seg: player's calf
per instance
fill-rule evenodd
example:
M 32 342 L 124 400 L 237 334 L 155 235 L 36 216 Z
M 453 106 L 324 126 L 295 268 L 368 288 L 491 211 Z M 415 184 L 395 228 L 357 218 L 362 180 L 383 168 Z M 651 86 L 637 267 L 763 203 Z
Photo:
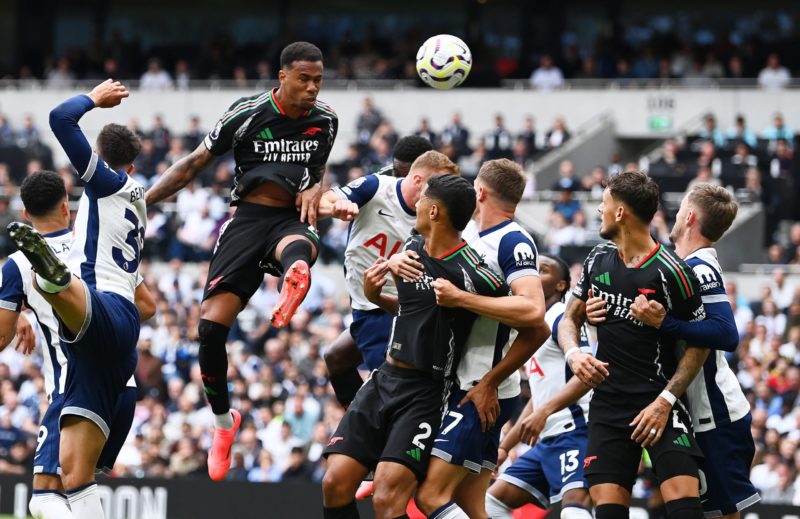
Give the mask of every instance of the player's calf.
M 417 477 L 407 466 L 392 462 L 380 462 L 376 470 L 375 479 L 375 487 L 373 497 L 373 503 L 376 519 L 394 519 L 405 516 L 407 506 L 417 487 Z

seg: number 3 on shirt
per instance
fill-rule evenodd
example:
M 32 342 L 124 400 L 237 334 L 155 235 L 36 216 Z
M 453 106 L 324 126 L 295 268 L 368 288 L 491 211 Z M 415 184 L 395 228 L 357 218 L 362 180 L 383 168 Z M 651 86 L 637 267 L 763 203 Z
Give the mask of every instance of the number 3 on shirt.
M 134 254 L 134 258 L 128 260 L 121 249 L 117 247 L 112 247 L 112 256 L 116 264 L 127 273 L 132 273 L 136 272 L 140 261 L 141 253 L 141 244 L 144 239 L 144 228 L 139 226 L 139 220 L 135 213 L 129 209 L 125 209 L 125 219 L 133 225 L 133 229 L 127 234 L 125 243 L 130 246 Z

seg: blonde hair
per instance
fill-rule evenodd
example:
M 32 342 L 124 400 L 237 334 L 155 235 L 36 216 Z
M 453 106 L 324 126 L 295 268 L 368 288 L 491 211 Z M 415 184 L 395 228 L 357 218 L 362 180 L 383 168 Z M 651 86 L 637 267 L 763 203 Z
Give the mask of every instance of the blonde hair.
M 479 171 L 477 178 L 484 184 L 499 198 L 504 201 L 515 205 L 519 203 L 522 198 L 526 183 L 526 179 L 523 171 L 520 165 L 515 162 L 504 158 L 484 162 Z
M 718 241 L 733 223 L 738 211 L 738 205 L 733 196 L 723 187 L 705 183 L 701 183 L 693 186 L 688 194 L 688 202 L 697 210 L 701 234 L 707 239 L 713 242 Z
M 429 175 L 445 173 L 460 176 L 460 168 L 444 154 L 434 150 L 429 150 L 418 157 L 412 164 L 409 171 L 422 170 Z

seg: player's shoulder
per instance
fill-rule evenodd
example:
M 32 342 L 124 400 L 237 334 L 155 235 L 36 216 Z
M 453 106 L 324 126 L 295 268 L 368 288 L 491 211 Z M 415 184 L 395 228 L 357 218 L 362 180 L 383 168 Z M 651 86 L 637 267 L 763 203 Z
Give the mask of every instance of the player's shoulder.
M 604 242 L 594 246 L 586 257 L 585 264 L 591 267 L 596 262 L 606 257 L 613 256 L 618 254 L 618 248 L 616 244 L 612 242 Z
M 709 247 L 705 248 L 699 249 L 686 257 L 685 260 L 686 264 L 696 271 L 698 267 L 702 267 L 704 266 L 712 269 L 719 274 L 722 270 L 715 248 Z
M 548 308 L 545 314 L 545 320 L 548 325 L 551 329 L 554 327 L 554 323 L 564 314 L 566 307 L 565 303 L 561 301 L 558 301 Z
M 21 251 L 18 250 L 8 256 L 7 261 L 2 265 L 3 276 L 15 273 L 20 273 L 24 270 L 30 270 L 31 264 Z
M 315 102 L 314 108 L 318 110 L 317 111 L 326 116 L 334 119 L 338 119 L 338 116 L 333 108 L 327 103 L 319 99 L 318 98 Z
M 667 265 L 670 269 L 678 270 L 680 274 L 681 274 L 693 277 L 693 272 L 687 261 L 682 258 L 672 249 L 663 245 L 661 245 L 657 254 L 662 261 L 661 262 Z
M 693 272 L 701 286 L 701 290 L 704 294 L 715 293 L 725 293 L 722 269 L 719 263 L 715 249 L 709 247 L 697 250 L 686 258 L 686 262 Z

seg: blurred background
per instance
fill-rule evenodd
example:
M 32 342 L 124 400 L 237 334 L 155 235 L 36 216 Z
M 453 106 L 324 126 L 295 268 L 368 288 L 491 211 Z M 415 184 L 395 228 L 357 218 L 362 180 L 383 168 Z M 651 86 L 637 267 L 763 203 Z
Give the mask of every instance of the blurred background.
M 731 189 L 740 203 L 739 217 L 718 246 L 742 344 L 728 359 L 752 405 L 757 454 L 751 477 L 766 503 L 800 505 L 800 409 L 800 180 L 795 129 L 800 122 L 800 13 L 795 2 L 676 2 L 672 3 L 493 0 L 375 2 L 309 0 L 301 3 L 227 1 L 108 1 L 0 0 L 0 229 L 20 215 L 17 187 L 29 173 L 46 167 L 61 173 L 75 202 L 81 193 L 77 177 L 47 127 L 47 114 L 59 101 L 109 77 L 124 81 L 133 92 L 120 108 L 88 115 L 81 125 L 91 139 L 107 121 L 125 122 L 141 136 L 144 146 L 135 166 L 141 183 L 151 185 L 168 166 L 196 148 L 231 102 L 277 85 L 278 53 L 289 42 L 308 39 L 324 50 L 326 79 L 320 97 L 338 112 L 341 129 L 323 181 L 327 186 L 346 183 L 390 163 L 393 144 L 403 135 L 422 134 L 461 166 L 464 177 L 474 178 L 483 160 L 506 157 L 524 166 L 529 184 L 517 218 L 535 236 L 539 249 L 557 253 L 577 267 L 599 239 L 596 210 L 605 178 L 629 168 L 646 170 L 662 187 L 662 207 L 653 222 L 653 234 L 665 244 L 682 194 L 695 182 L 713 182 Z M 227 218 L 233 159 L 226 155 L 171 201 L 149 208 L 142 273 L 158 301 L 158 315 L 142 326 L 136 375 L 140 396 L 134 425 L 113 476 L 140 479 L 146 484 L 166 478 L 206 479 L 205 456 L 211 437 L 212 415 L 203 398 L 197 363 L 199 306 L 209 258 L 220 227 Z M 245 417 L 229 479 L 250 482 L 319 482 L 325 469 L 320 453 L 344 412 L 333 399 L 322 355 L 325 348 L 350 322 L 349 302 L 344 289 L 341 262 L 348 232 L 345 223 L 322 222 L 322 248 L 310 295 L 287 331 L 270 330 L 268 317 L 276 297 L 275 280 L 268 277 L 234 327 L 229 342 L 232 403 Z M 0 471 L 28 481 L 40 417 L 47 406 L 38 353 L 26 358 L 9 347 L 0 356 Z M 464 86 L 440 93 L 420 84 L 413 65 L 418 46 L 430 35 L 451 32 L 467 41 L 475 63 Z M 636 486 L 636 497 L 648 499 L 653 482 L 643 477 Z M 0 256 L 14 251 L 5 233 L 0 233 Z M 145 517 L 123 506 L 115 517 Z M 0 513 L 6 510 L 11 492 L 0 494 Z

